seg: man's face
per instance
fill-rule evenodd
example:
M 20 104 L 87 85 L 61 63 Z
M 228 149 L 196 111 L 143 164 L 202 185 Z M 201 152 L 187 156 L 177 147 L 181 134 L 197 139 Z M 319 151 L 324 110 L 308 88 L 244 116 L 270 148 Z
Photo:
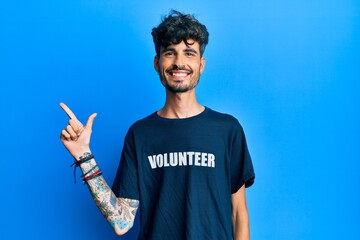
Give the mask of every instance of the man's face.
M 168 47 L 160 49 L 160 55 L 155 57 L 154 62 L 155 70 L 159 73 L 160 79 L 165 88 L 174 93 L 186 92 L 195 88 L 198 83 L 200 76 L 204 69 L 205 62 L 204 58 L 200 56 L 200 47 L 199 43 L 191 39 L 188 40 L 189 45 L 186 45 L 184 41 L 183 41 L 178 44 L 169 45 Z

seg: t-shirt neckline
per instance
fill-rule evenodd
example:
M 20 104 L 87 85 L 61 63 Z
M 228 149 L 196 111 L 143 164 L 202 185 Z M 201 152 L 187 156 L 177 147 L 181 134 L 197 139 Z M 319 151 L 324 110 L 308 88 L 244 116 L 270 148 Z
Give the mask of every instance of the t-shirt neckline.
M 196 119 L 205 115 L 209 110 L 209 108 L 205 106 L 204 105 L 204 110 L 198 114 L 190 117 L 184 118 L 165 118 L 158 115 L 157 111 L 154 112 L 153 115 L 155 118 L 165 121 L 184 121 Z

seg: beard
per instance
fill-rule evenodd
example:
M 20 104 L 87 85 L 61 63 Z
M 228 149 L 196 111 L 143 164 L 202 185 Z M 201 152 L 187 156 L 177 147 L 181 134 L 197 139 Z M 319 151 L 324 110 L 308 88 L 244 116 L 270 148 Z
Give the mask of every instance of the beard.
M 168 90 L 173 93 L 183 93 L 193 89 L 198 85 L 200 79 L 200 75 L 196 76 L 192 76 L 192 77 L 190 80 L 189 84 L 185 85 L 182 82 L 174 83 L 171 84 L 167 79 L 165 74 L 160 74 L 160 80 L 163 86 Z M 173 70 L 185 70 L 187 69 L 179 68 L 175 67 L 166 71 L 166 72 L 170 72 Z M 193 74 L 193 72 L 192 70 L 188 70 L 189 72 L 189 74 Z
M 195 88 L 199 82 L 199 80 L 195 82 L 195 83 L 184 86 L 180 84 L 170 85 L 166 80 L 165 84 L 163 81 L 163 86 L 168 90 L 173 93 L 182 93 L 186 92 Z
M 194 80 L 194 81 L 187 85 L 183 85 L 182 83 L 169 84 L 169 83 L 166 78 L 160 77 L 161 82 L 164 87 L 168 90 L 173 93 L 183 93 L 193 89 L 198 85 L 200 78 L 197 79 L 199 80 Z

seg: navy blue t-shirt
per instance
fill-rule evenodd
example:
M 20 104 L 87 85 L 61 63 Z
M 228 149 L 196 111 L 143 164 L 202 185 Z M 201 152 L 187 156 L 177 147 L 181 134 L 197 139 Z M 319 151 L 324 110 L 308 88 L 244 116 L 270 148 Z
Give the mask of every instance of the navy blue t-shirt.
M 193 117 L 182 119 L 169 119 L 163 118 L 154 113 L 147 117 L 134 123 L 130 128 L 126 136 L 120 163 L 113 186 L 114 193 L 120 197 L 140 200 L 140 228 L 139 239 L 180 239 L 232 239 L 232 214 L 231 194 L 235 193 L 244 183 L 247 188 L 253 184 L 255 176 L 242 127 L 234 117 L 205 108 L 203 112 Z

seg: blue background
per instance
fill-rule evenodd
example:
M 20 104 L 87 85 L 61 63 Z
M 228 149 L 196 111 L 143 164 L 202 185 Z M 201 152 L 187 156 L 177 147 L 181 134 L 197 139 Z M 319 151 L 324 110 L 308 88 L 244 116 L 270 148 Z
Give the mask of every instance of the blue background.
M 251 232 L 253 240 L 292 239 L 360 239 L 360 160 L 360 100 L 360 2 L 355 0 L 286 0 L 196 1 L 149 1 L 81 0 L 23 1 L 16 0 L 0 2 L 0 118 L 1 175 L 0 203 L 1 209 L 0 239 L 118 239 L 95 206 L 86 187 L 79 183 L 74 185 L 70 157 L 59 140 L 59 135 L 69 119 L 57 104 L 61 101 L 66 102 L 83 122 L 93 111 L 98 113 L 93 129 L 92 150 L 109 183 L 113 181 L 121 152 L 124 135 L 131 123 L 162 107 L 164 100 L 164 91 L 153 69 L 154 49 L 150 31 L 171 8 L 194 14 L 207 26 L 210 33 L 210 41 L 205 54 L 207 64 L 197 90 L 198 98 L 201 103 L 218 111 L 230 113 L 237 117 L 244 127 L 257 175 L 255 185 L 248 189 L 247 193 L 251 222 Z M 134 239 L 138 228 L 137 224 L 130 233 L 120 239 Z

